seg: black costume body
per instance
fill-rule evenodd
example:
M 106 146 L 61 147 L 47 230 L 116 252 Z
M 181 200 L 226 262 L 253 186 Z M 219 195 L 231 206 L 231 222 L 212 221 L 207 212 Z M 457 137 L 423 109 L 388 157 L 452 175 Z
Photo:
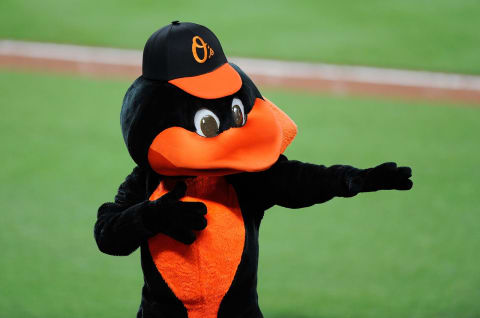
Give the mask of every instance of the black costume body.
M 128 149 L 137 166 L 120 187 L 113 203 L 105 203 L 99 209 L 94 232 L 99 249 L 105 253 L 113 255 L 128 255 L 140 247 L 144 282 L 141 304 L 137 317 L 152 318 L 191 318 L 201 317 L 201 309 L 189 310 L 193 305 L 184 304 L 177 296 L 161 274 L 151 252 L 151 240 L 161 235 L 190 246 L 202 232 L 212 224 L 207 224 L 205 216 L 209 216 L 206 206 L 200 202 L 179 202 L 191 185 L 198 180 L 221 180 L 225 186 L 233 188 L 234 203 L 238 205 L 241 212 L 243 244 L 238 263 L 233 270 L 234 275 L 218 306 L 208 317 L 263 317 L 259 308 L 256 288 L 259 251 L 258 241 L 260 224 L 266 210 L 275 205 L 291 208 L 300 208 L 327 201 L 335 197 L 351 197 L 358 193 L 387 189 L 409 190 L 412 186 L 410 167 L 397 167 L 395 163 L 386 163 L 370 169 L 359 169 L 345 165 L 336 165 L 329 167 L 289 160 L 282 153 L 270 164 L 269 168 L 259 171 L 185 176 L 181 174 L 170 176 L 161 175 L 154 170 L 148 156 L 149 148 L 156 136 L 170 127 L 179 127 L 195 133 L 194 116 L 199 109 L 207 108 L 215 113 L 221 121 L 218 130 L 219 135 L 233 127 L 231 98 L 239 98 L 243 103 L 247 118 L 258 100 L 263 100 L 261 94 L 247 75 L 237 66 L 230 64 L 241 77 L 242 86 L 235 94 L 215 99 L 203 99 L 190 95 L 168 82 L 148 80 L 142 76 L 131 85 L 124 99 L 121 116 L 122 130 Z M 152 200 L 151 195 L 163 184 L 168 182 L 174 185 L 162 196 Z M 208 305 L 208 299 L 201 299 L 195 306 Z M 254 144 L 256 136 L 249 136 Z
M 299 208 L 326 201 L 336 196 L 347 197 L 355 195 L 349 187 L 351 180 L 361 170 L 348 166 L 337 166 L 327 167 L 291 161 L 282 156 L 273 167 L 263 172 L 238 174 L 225 177 L 231 183 L 237 193 L 245 228 L 245 242 L 243 254 L 233 282 L 220 306 L 218 317 L 262 317 L 258 304 L 256 288 L 259 247 L 258 243 L 259 227 L 265 211 L 276 204 L 289 208 Z M 186 309 L 170 290 L 155 267 L 147 245 L 147 239 L 156 233 L 142 217 L 141 209 L 148 203 L 148 199 L 162 178 L 152 171 L 136 167 L 120 187 L 114 203 L 106 203 L 100 207 L 95 233 L 99 247 L 103 252 L 114 255 L 128 255 L 140 246 L 142 266 L 145 282 L 142 293 L 142 301 L 138 317 L 187 317 Z

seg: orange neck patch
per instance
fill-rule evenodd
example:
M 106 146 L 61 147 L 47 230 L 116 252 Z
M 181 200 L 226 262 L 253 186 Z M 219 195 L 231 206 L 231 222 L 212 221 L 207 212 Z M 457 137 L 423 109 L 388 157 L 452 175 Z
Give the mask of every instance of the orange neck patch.
M 163 234 L 159 234 L 149 239 L 149 249 L 158 270 L 169 287 L 185 306 L 187 310 L 189 318 L 211 318 L 216 317 L 222 300 L 229 289 L 233 280 L 242 256 L 245 242 L 245 228 L 236 193 L 233 187 L 222 177 L 199 177 L 186 180 L 187 190 L 185 197 L 180 200 L 202 202 L 208 207 L 206 217 L 208 224 L 204 230 L 196 233 L 198 239 L 191 245 L 185 245 Z M 149 199 L 156 200 L 172 189 L 173 185 L 167 180 L 161 182 Z

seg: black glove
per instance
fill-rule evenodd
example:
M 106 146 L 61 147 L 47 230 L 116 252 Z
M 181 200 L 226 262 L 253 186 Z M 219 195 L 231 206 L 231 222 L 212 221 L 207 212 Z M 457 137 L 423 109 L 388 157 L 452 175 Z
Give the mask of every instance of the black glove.
M 360 192 L 370 192 L 380 190 L 408 190 L 412 188 L 413 183 L 409 178 L 412 176 L 411 167 L 397 167 L 397 164 L 393 162 L 388 162 L 377 166 L 376 167 L 358 171 L 353 177 L 348 180 L 348 186 L 350 194 L 354 195 Z
M 146 227 L 154 233 L 163 233 L 184 244 L 191 244 L 195 241 L 196 237 L 193 231 L 199 231 L 204 229 L 207 225 L 207 221 L 205 217 L 207 209 L 204 203 L 198 202 L 186 202 L 178 201 L 185 195 L 186 189 L 186 185 L 183 181 L 176 184 L 173 190 L 167 193 L 155 201 L 150 201 L 144 214 L 143 219 Z

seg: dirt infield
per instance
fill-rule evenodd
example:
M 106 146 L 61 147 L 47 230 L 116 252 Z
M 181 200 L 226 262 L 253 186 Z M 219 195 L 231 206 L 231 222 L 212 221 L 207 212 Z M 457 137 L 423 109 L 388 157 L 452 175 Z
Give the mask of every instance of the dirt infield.
M 291 62 L 258 59 L 230 58 L 229 60 L 237 64 L 261 86 L 279 88 L 303 90 L 315 92 L 324 92 L 340 95 L 380 96 L 397 98 L 461 102 L 480 106 L 480 76 L 386 69 L 356 66 L 345 66 L 313 63 Z M 41 43 L 0 40 L 0 67 L 4 68 L 76 74 L 99 77 L 134 79 L 141 74 L 141 51 L 117 49 Z

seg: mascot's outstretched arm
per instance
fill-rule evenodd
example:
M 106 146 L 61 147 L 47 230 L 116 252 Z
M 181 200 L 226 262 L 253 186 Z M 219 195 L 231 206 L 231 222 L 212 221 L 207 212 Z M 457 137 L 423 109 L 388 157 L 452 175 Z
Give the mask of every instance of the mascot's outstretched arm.
M 262 208 L 266 209 L 274 205 L 278 205 L 289 208 L 300 208 L 327 201 L 335 197 L 351 197 L 361 192 L 370 192 L 380 190 L 409 190 L 412 186 L 410 167 L 399 167 L 393 162 L 385 163 L 373 168 L 365 169 L 359 169 L 346 165 L 335 165 L 328 167 L 288 159 L 282 155 L 276 163 L 268 170 L 257 173 L 246 173 L 229 176 L 229 179 L 243 189 L 249 197 L 263 204 Z
M 241 188 L 254 204 L 263 210 L 278 205 L 289 208 L 300 208 L 327 201 L 335 197 L 351 197 L 361 192 L 368 192 L 380 190 L 409 190 L 412 186 L 410 167 L 397 167 L 395 163 L 385 163 L 374 168 L 359 169 L 346 165 L 336 165 L 328 167 L 287 159 L 283 154 L 270 169 L 262 172 L 236 174 L 228 177 L 229 181 Z M 105 253 L 113 255 L 128 255 L 137 249 L 143 241 L 159 233 L 163 233 L 185 244 L 192 244 L 195 239 L 194 231 L 203 230 L 207 224 L 205 217 L 207 210 L 202 202 L 185 202 L 179 201 L 186 193 L 185 183 L 179 182 L 173 190 L 156 201 L 148 201 L 148 173 L 137 167 L 120 186 L 114 203 L 105 203 L 99 208 L 97 221 L 95 227 L 95 237 L 100 250 Z

